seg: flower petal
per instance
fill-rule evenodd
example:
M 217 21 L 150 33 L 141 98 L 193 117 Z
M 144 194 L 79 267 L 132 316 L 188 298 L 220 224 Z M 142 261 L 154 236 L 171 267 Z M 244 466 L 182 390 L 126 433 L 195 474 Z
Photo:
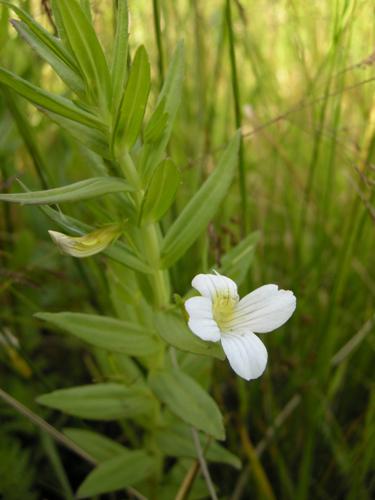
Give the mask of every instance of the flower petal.
M 210 299 L 205 297 L 199 297 L 193 297 L 185 301 L 185 308 L 189 315 L 191 319 L 213 319 L 212 308 L 212 303 Z
M 237 285 L 234 281 L 227 277 L 219 274 L 216 275 L 212 274 L 197 274 L 192 281 L 192 286 L 202 295 L 212 300 L 219 294 L 228 295 L 236 300 L 238 299 Z
M 222 335 L 221 340 L 223 349 L 233 370 L 241 377 L 247 380 L 255 379 L 261 376 L 265 369 L 267 362 L 268 355 L 265 347 L 261 340 L 256 335 L 251 332 L 240 333 L 236 332 Z
M 210 299 L 205 297 L 195 297 L 188 299 L 185 303 L 185 308 L 189 315 L 189 320 L 188 325 L 192 332 L 203 340 L 212 341 L 216 341 L 220 340 L 220 331 L 216 323 L 213 318 L 212 311 L 212 303 Z
M 269 332 L 283 325 L 292 315 L 296 307 L 296 298 L 292 292 L 287 290 L 278 290 L 277 285 L 265 285 L 252 292 L 241 299 L 236 308 L 234 317 L 230 327 L 233 330 L 239 330 L 248 329 L 257 333 L 264 333 Z

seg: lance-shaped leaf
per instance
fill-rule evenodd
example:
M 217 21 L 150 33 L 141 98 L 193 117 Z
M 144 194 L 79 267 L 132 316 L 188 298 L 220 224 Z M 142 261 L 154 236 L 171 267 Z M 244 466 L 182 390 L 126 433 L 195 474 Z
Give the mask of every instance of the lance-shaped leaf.
M 35 34 L 25 22 L 12 20 L 12 24 L 20 36 L 32 47 L 35 52 L 51 66 L 65 83 L 78 95 L 83 95 L 85 88 L 84 83 L 80 75 L 62 60 L 56 54 L 49 46 L 44 44 Z
M 192 438 L 191 429 L 187 425 L 180 422 L 175 422 L 165 428 L 156 430 L 155 435 L 156 442 L 159 448 L 167 455 L 178 457 L 185 457 L 196 458 L 197 454 Z M 241 462 L 238 457 L 227 450 L 216 442 L 209 442 L 205 456 L 208 461 L 227 464 L 232 466 L 237 469 L 241 469 Z M 202 446 L 205 450 L 205 441 L 207 438 L 201 435 L 200 437 Z
M 12 11 L 18 15 L 18 16 L 40 42 L 44 46 L 59 59 L 65 62 L 65 64 L 71 68 L 76 72 L 78 72 L 78 68 L 75 62 L 74 58 L 64 46 L 59 39 L 52 35 L 42 26 L 33 19 L 27 12 L 8 1 L 4 0 L 0 0 L 0 3 L 9 7 Z
M 157 338 L 156 333 L 149 330 L 129 321 L 124 321 L 109 317 L 96 315 L 69 312 L 51 313 L 37 313 L 35 316 L 65 330 L 91 345 L 110 351 L 136 356 L 145 356 L 156 352 L 160 347 L 160 340 Z
M 165 109 L 165 97 L 158 103 L 156 108 L 152 114 L 150 119 L 145 127 L 144 134 L 144 141 L 146 147 L 156 144 L 160 141 L 167 126 L 168 122 L 168 114 Z
M 61 187 L 42 191 L 27 192 L 21 193 L 6 193 L 0 194 L 0 201 L 5 201 L 24 204 L 25 205 L 45 205 L 66 202 L 70 202 L 84 200 L 111 193 L 126 192 L 134 190 L 127 182 L 119 178 L 109 177 L 95 177 L 90 179 L 85 180 Z
M 103 50 L 100 44 L 92 24 L 89 18 L 76 0 L 58 0 L 58 2 L 54 2 L 54 12 L 58 11 L 60 22 L 62 23 L 67 42 L 85 78 L 88 92 L 94 90 L 93 94 L 98 98 L 101 105 L 108 106 L 111 96 L 111 89 L 110 76 L 108 67 Z
M 147 53 L 144 47 L 140 46 L 135 55 L 121 106 L 116 131 L 116 143 L 123 144 L 129 149 L 133 146 L 140 132 L 150 89 L 150 66 Z
M 152 173 L 154 167 L 160 163 L 164 156 L 165 150 L 170 138 L 175 117 L 180 103 L 184 68 L 184 47 L 181 41 L 177 46 L 168 70 L 165 81 L 158 99 L 156 108 L 147 125 L 145 131 L 145 143 L 142 155 L 141 168 L 142 177 L 147 180 Z
M 22 38 L 49 64 L 53 67 L 56 72 L 71 89 L 79 95 L 84 91 L 84 83 L 74 59 L 59 40 L 48 32 L 45 28 L 38 23 L 25 11 L 7 1 L 0 0 L 0 3 L 10 8 L 21 20 L 20 22 L 15 20 L 11 21 L 13 25 Z
M 114 43 L 112 64 L 111 69 L 113 88 L 113 109 L 116 113 L 124 91 L 127 73 L 128 41 L 128 9 L 127 0 L 121 0 L 117 3 L 116 18 L 116 31 Z
M 158 165 L 154 171 L 149 184 L 145 193 L 141 209 L 141 223 L 151 223 L 160 220 L 163 215 L 167 212 L 175 197 L 180 181 L 180 175 L 179 171 L 175 165 L 171 160 L 165 160 Z
M 109 150 L 109 143 L 106 134 L 97 129 L 92 128 L 72 120 L 42 109 L 45 115 L 49 117 L 54 122 L 57 124 L 71 136 L 78 141 L 102 157 L 108 159 L 112 159 L 112 156 Z
M 71 428 L 64 428 L 63 433 L 96 460 L 99 462 L 105 461 L 127 451 L 127 448 L 123 446 L 119 443 L 110 439 L 107 437 L 87 429 Z
M 162 339 L 169 344 L 178 349 L 196 354 L 214 357 L 222 360 L 226 359 L 224 353 L 221 347 L 220 343 L 206 342 L 202 340 L 192 333 L 185 322 L 175 314 L 171 313 L 167 313 L 159 312 L 155 317 L 155 323 L 157 331 Z
M 225 435 L 222 416 L 218 407 L 215 402 L 204 390 L 201 386 L 190 377 L 177 368 L 172 370 L 156 372 L 150 376 L 149 383 L 151 388 L 157 396 L 169 409 L 173 413 L 187 423 L 215 438 L 220 440 L 224 439 Z
M 99 495 L 130 487 L 145 480 L 153 471 L 155 466 L 154 459 L 147 454 L 144 450 L 129 451 L 117 456 L 98 465 L 86 478 L 79 488 L 77 494 L 77 498 L 92 498 Z
M 253 260 L 256 246 L 260 236 L 259 232 L 253 232 L 246 237 L 237 245 L 228 252 L 224 256 L 221 260 L 220 273 L 231 278 L 233 280 L 234 280 L 239 286 L 246 277 L 249 268 Z
M 218 165 L 199 190 L 185 207 L 177 219 L 169 229 L 163 242 L 161 252 L 161 262 L 163 267 L 170 267 L 178 258 L 182 256 L 195 241 L 208 224 L 215 214 L 228 191 L 234 175 L 237 163 L 240 133 L 238 132 L 232 140 L 221 157 Z
M 114 420 L 122 418 L 128 418 L 137 417 L 141 415 L 147 415 L 154 411 L 155 400 L 148 388 L 141 386 L 135 386 L 127 387 L 121 384 L 109 383 L 80 386 L 66 389 L 57 390 L 47 394 L 38 397 L 37 402 L 48 407 L 62 411 L 68 414 L 88 419 L 97 420 Z
M 95 115 L 85 111 L 74 104 L 70 100 L 60 96 L 52 94 L 38 87 L 7 70 L 0 68 L 0 83 L 5 85 L 35 105 L 57 114 L 86 125 L 106 132 L 107 128 Z

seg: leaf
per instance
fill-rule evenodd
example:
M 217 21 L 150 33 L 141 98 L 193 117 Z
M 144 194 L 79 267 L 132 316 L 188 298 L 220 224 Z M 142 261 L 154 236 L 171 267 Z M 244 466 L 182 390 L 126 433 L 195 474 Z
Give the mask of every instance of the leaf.
M 57 56 L 55 52 L 35 35 L 28 25 L 20 21 L 12 20 L 12 24 L 19 34 L 32 48 L 37 54 L 49 64 L 66 84 L 78 95 L 82 95 L 85 89 L 83 80 L 73 69 Z
M 50 0 L 51 5 L 53 14 L 54 22 L 57 29 L 58 34 L 61 40 L 62 44 L 73 58 L 74 59 L 73 55 L 70 53 L 70 49 L 68 40 L 62 17 L 58 8 L 59 0 Z
M 144 47 L 140 46 L 136 52 L 125 91 L 121 107 L 115 134 L 116 134 L 116 142 L 123 144 L 129 149 L 133 146 L 140 132 L 150 89 L 150 66 L 147 53 Z
M 191 378 L 178 369 L 156 372 L 149 377 L 149 384 L 152 390 L 162 402 L 166 404 L 170 411 L 187 423 L 203 431 L 217 439 L 221 440 L 225 438 L 225 433 L 222 416 L 218 407 L 213 399 Z
M 77 493 L 77 498 L 86 498 L 126 488 L 145 480 L 153 471 L 154 467 L 154 460 L 144 451 L 139 450 L 135 451 L 129 451 L 100 464 L 89 474 L 81 485 Z
M 77 201 L 93 198 L 106 194 L 121 192 L 132 191 L 133 189 L 127 182 L 122 179 L 113 177 L 93 177 L 93 178 L 77 182 L 72 184 L 57 188 L 41 191 L 18 193 L 6 193 L 0 194 L 0 201 L 5 201 L 19 203 L 26 205 L 30 205 L 34 204 L 38 205 Z
M 113 90 L 113 108 L 116 113 L 124 91 L 127 73 L 128 41 L 128 9 L 127 0 L 121 0 L 117 3 L 116 22 L 116 29 L 113 52 L 113 57 L 111 69 Z
M 102 462 L 112 458 L 122 453 L 126 453 L 127 448 L 116 442 L 100 434 L 87 429 L 69 428 L 63 429 L 64 434 L 95 459 L 99 462 Z
M 147 415 L 154 410 L 155 401 L 150 391 L 145 387 L 138 385 L 127 387 L 121 384 L 109 383 L 100 383 L 102 384 L 87 385 L 58 390 L 52 392 L 38 397 L 37 402 L 48 407 L 62 411 L 68 414 L 83 418 L 95 420 L 113 420 L 125 418 L 130 418 L 142 415 Z
M 143 151 L 140 169 L 143 179 L 148 180 L 154 167 L 159 164 L 163 157 L 165 150 L 170 138 L 174 121 L 179 105 L 181 97 L 182 85 L 184 66 L 184 47 L 181 41 L 177 46 L 171 62 L 161 91 L 157 102 L 157 106 L 146 128 L 148 138 L 154 137 L 153 141 L 149 144 L 145 144 Z M 158 132 L 155 139 L 156 130 Z
M 76 140 L 102 157 L 106 159 L 113 159 L 109 149 L 108 139 L 104 133 L 96 129 L 91 128 L 87 126 L 72 120 L 66 118 L 46 110 L 42 110 L 51 120 L 57 124 Z
M 168 114 L 165 110 L 165 98 L 163 98 L 157 106 L 145 128 L 144 133 L 144 141 L 146 145 L 157 143 L 161 139 L 164 132 L 166 128 L 168 121 Z
M 147 274 L 153 273 L 153 271 L 148 264 L 129 247 L 124 243 L 118 240 L 102 252 L 112 259 L 131 269 Z M 94 231 L 93 227 L 64 214 L 60 211 L 55 210 L 47 206 L 41 206 L 40 209 L 47 217 L 58 225 L 62 229 L 80 235 Z
M 234 175 L 237 162 L 240 134 L 238 131 L 222 155 L 217 167 L 185 207 L 177 219 L 169 229 L 163 242 L 161 250 L 161 259 L 162 267 L 170 267 L 178 258 L 182 256 L 200 235 L 209 222 L 214 216 L 222 201 L 227 193 Z
M 112 246 L 106 249 L 103 253 L 114 260 L 136 271 L 146 274 L 150 274 L 154 271 L 149 265 L 149 264 L 144 261 L 129 247 L 120 241 L 116 241 Z
M 146 356 L 156 352 L 160 347 L 160 342 L 155 334 L 151 331 L 129 321 L 124 321 L 109 317 L 90 314 L 75 313 L 69 312 L 61 312 L 59 313 L 37 313 L 35 316 L 65 330 L 91 345 L 110 351 L 136 356 Z
M 70 47 L 72 53 L 77 61 L 86 81 L 87 91 L 95 97 L 99 98 L 99 103 L 104 107 L 108 106 L 111 96 L 111 87 L 109 70 L 104 53 L 89 18 L 76 0 L 58 0 L 58 2 L 54 2 L 54 11 L 58 11 L 65 35 Z
M 24 10 L 5 0 L 0 0 L 0 3 L 12 9 L 35 36 L 50 52 L 55 54 L 57 58 L 65 62 L 65 64 L 78 73 L 78 68 L 73 57 L 64 46 L 61 41 L 49 33 L 43 26 L 38 23 Z
M 179 171 L 175 165 L 171 160 L 164 160 L 158 165 L 154 171 L 143 199 L 140 218 L 142 223 L 150 223 L 158 221 L 167 212 L 175 197 L 180 181 L 180 175 Z
M 90 5 L 90 0 L 80 0 L 80 4 L 83 11 L 89 20 L 92 22 L 92 19 Z
M 27 149 L 32 159 L 41 182 L 43 188 L 47 188 L 46 172 L 48 171 L 47 164 L 47 160 L 40 150 L 39 145 L 38 137 L 30 123 L 24 108 L 23 103 L 18 102 L 18 96 L 14 95 L 8 88 L 4 87 L 2 89 L 2 95 L 16 125 L 19 133 L 22 138 Z
M 226 358 L 219 343 L 209 342 L 203 341 L 192 333 L 184 321 L 182 321 L 180 317 L 172 313 L 165 313 L 159 312 L 155 317 L 155 323 L 158 333 L 164 341 L 182 351 L 190 352 L 196 354 L 204 355 L 214 357 L 222 360 Z
M 155 435 L 156 443 L 161 450 L 166 454 L 170 456 L 181 457 L 197 458 L 197 453 L 192 438 L 191 429 L 185 424 L 176 422 L 164 429 L 157 429 Z M 211 441 L 204 456 L 208 461 L 227 464 L 232 466 L 237 469 L 241 469 L 241 462 L 239 458 L 227 450 L 216 442 Z M 200 434 L 200 439 L 202 444 L 202 448 L 205 449 L 205 437 Z
M 240 285 L 246 276 L 253 259 L 255 253 L 255 249 L 259 239 L 260 233 L 256 231 L 247 236 L 237 245 L 224 255 L 221 261 L 220 273 L 231 278 L 239 285 Z
M 85 111 L 74 104 L 69 100 L 60 96 L 52 94 L 38 87 L 7 70 L 0 68 L 0 83 L 5 85 L 35 105 L 67 118 L 83 124 L 106 132 L 106 126 L 94 115 Z

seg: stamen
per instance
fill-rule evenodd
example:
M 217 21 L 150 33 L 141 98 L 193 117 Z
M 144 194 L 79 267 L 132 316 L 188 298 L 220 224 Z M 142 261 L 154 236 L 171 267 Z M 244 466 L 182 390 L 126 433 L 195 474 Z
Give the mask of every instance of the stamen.
M 231 322 L 233 318 L 234 314 L 235 307 L 239 299 L 236 297 L 231 296 L 229 290 L 217 294 L 213 301 L 213 317 L 222 332 L 228 331 Z

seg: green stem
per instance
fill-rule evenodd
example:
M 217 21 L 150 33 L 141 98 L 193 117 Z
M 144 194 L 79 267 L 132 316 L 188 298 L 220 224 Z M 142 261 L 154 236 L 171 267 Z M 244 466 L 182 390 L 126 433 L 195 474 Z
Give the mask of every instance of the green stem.
M 146 226 L 141 226 L 140 230 L 144 245 L 143 250 L 150 265 L 154 270 L 150 277 L 150 280 L 153 291 L 156 306 L 161 307 L 168 304 L 170 295 L 169 279 L 167 271 L 164 271 L 159 268 L 160 256 L 160 244 L 159 239 L 160 229 L 158 224 L 154 223 Z M 134 163 L 128 151 L 125 151 L 120 162 L 121 167 L 128 180 L 137 190 L 134 194 L 134 199 L 138 209 L 140 210 L 143 197 L 143 192 L 141 180 Z
M 153 0 L 153 13 L 154 25 L 156 40 L 158 51 L 158 62 L 160 82 L 160 87 L 162 87 L 164 80 L 164 62 L 162 42 L 160 22 L 160 9 L 158 0 Z
M 225 14 L 228 28 L 229 50 L 231 69 L 232 86 L 234 101 L 234 107 L 236 128 L 241 130 L 242 122 L 240 100 L 240 94 L 237 73 L 234 36 L 231 9 L 230 0 L 226 0 L 226 5 Z M 239 178 L 242 214 L 242 226 L 241 228 L 243 236 L 246 232 L 247 224 L 247 203 L 246 196 L 245 173 L 244 155 L 243 138 L 241 133 L 239 152 Z

